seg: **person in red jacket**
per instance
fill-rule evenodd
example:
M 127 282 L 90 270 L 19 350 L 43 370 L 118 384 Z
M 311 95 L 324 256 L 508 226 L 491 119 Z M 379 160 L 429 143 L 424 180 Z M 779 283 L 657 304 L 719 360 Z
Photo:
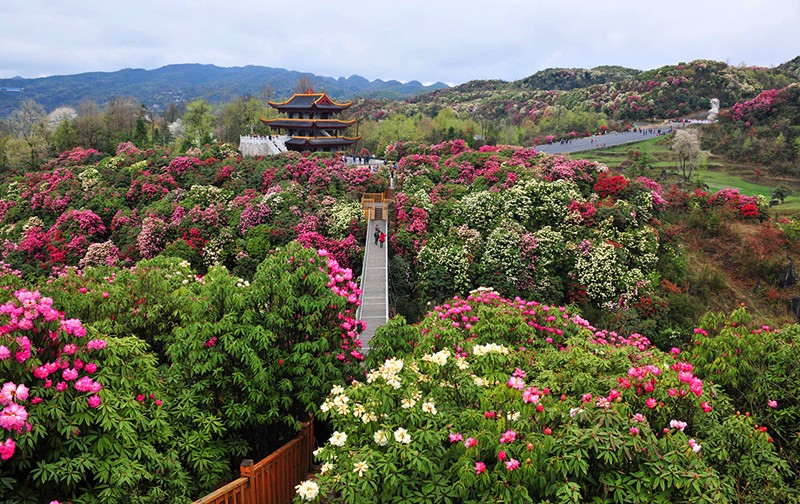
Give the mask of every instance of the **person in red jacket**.
M 384 233 L 380 233 L 379 240 L 380 244 L 380 248 L 383 248 L 384 243 L 386 239 L 386 234 Z

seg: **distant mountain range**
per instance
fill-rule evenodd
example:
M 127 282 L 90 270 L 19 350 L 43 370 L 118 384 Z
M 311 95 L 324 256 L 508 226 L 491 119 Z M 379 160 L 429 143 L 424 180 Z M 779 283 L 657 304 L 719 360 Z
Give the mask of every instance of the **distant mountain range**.
M 549 68 L 513 82 L 498 80 L 475 80 L 453 87 L 440 82 L 426 86 L 417 81 L 402 83 L 397 81 L 369 80 L 357 75 L 335 78 L 277 68 L 250 66 L 228 68 L 201 64 L 175 64 L 153 70 L 131 69 L 29 79 L 18 77 L 0 80 L 0 118 L 8 116 L 25 98 L 32 98 L 50 111 L 61 105 L 77 106 L 84 99 L 93 100 L 102 106 L 112 97 L 132 96 L 156 112 L 171 103 L 186 102 L 201 98 L 213 103 L 228 102 L 242 95 L 266 99 L 265 86 L 270 89 L 269 98 L 275 100 L 289 98 L 301 79 L 308 79 L 316 91 L 327 91 L 334 99 L 345 100 L 359 97 L 401 100 L 406 113 L 424 112 L 432 116 L 444 106 L 483 119 L 534 117 L 548 106 L 560 105 L 566 108 L 605 113 L 610 118 L 626 120 L 677 117 L 709 107 L 709 98 L 719 98 L 725 108 L 740 100 L 752 98 L 765 89 L 779 89 L 793 82 L 800 82 L 800 56 L 774 68 L 732 66 L 718 61 L 700 60 L 643 71 L 619 66 L 601 66 L 590 69 L 574 68 Z
M 448 87 L 440 82 L 426 86 L 417 81 L 402 83 L 398 81 L 369 80 L 357 75 L 335 78 L 283 69 L 249 65 L 242 67 L 222 67 L 204 64 L 175 64 L 152 70 L 126 69 L 113 72 L 96 72 L 28 79 L 19 77 L 0 79 L 0 117 L 5 117 L 25 99 L 30 98 L 43 105 L 48 111 L 63 105 L 75 106 L 87 98 L 102 105 L 112 97 L 133 96 L 148 107 L 161 108 L 172 102 L 190 101 L 201 97 L 212 103 L 225 102 L 240 96 L 261 96 L 265 85 L 270 85 L 273 99 L 288 98 L 301 78 L 309 78 L 315 90 L 328 92 L 336 99 L 350 99 L 356 97 L 391 98 L 400 99 Z

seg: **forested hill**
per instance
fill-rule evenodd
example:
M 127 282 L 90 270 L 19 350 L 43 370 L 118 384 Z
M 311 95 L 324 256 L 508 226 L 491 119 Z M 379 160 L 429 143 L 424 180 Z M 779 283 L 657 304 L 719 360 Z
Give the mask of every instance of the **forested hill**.
M 800 80 L 800 56 L 775 68 L 732 66 L 723 62 L 708 60 L 698 60 L 642 71 L 616 66 L 606 66 L 589 69 L 565 68 L 550 68 L 513 82 L 492 80 L 474 81 L 450 88 L 439 90 L 412 98 L 412 104 L 423 111 L 428 112 L 451 106 L 456 112 L 465 112 L 479 119 L 512 119 L 517 125 L 527 120 L 537 121 L 550 106 L 601 114 L 607 118 L 627 121 L 661 119 L 680 117 L 708 109 L 710 98 L 718 98 L 725 109 L 737 102 L 752 99 L 762 91 L 781 88 Z
M 302 77 L 309 79 L 315 90 L 325 90 L 337 99 L 348 99 L 356 97 L 370 97 L 403 98 L 441 88 L 447 88 L 447 84 L 437 83 L 426 86 L 417 81 L 402 83 L 398 81 L 369 80 L 359 76 L 333 78 L 284 69 L 250 65 L 242 67 L 222 67 L 200 64 L 175 64 L 152 70 L 126 69 L 113 72 L 97 72 L 29 79 L 23 78 L 0 79 L 0 117 L 5 117 L 25 99 L 30 98 L 41 104 L 49 111 L 64 104 L 74 106 L 86 98 L 102 104 L 114 96 L 131 96 L 148 106 L 164 107 L 168 103 L 203 98 L 213 103 L 229 101 L 238 96 L 249 95 L 276 98 L 289 97 Z
M 592 69 L 572 68 L 551 68 L 540 71 L 528 77 L 519 80 L 515 82 L 516 87 L 543 90 L 568 90 L 587 87 L 593 85 L 617 82 L 636 77 L 641 71 L 634 69 L 617 66 L 600 66 Z

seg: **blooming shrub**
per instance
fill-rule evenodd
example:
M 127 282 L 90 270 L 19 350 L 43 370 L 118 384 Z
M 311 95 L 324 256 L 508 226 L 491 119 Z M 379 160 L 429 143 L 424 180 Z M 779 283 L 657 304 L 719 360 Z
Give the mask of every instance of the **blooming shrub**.
M 243 456 L 245 450 L 276 448 L 294 434 L 308 414 L 316 411 L 322 395 L 320 384 L 337 382 L 355 376 L 362 359 L 358 337 L 364 325 L 354 319 L 360 292 L 352 280 L 352 272 L 342 268 L 326 252 L 307 249 L 294 242 L 270 256 L 259 266 L 252 282 L 246 283 L 220 267 L 210 269 L 201 282 L 179 281 L 190 288 L 174 291 L 174 302 L 186 312 L 187 321 L 175 326 L 166 340 L 165 352 L 172 364 L 171 371 L 184 380 L 180 399 L 189 408 L 194 408 L 218 420 L 222 428 L 213 437 L 228 456 Z
M 364 217 L 364 212 L 360 203 L 353 201 L 339 200 L 330 208 L 327 225 L 332 238 L 339 239 L 345 238 L 347 234 L 352 228 L 354 223 L 366 225 Z
M 160 219 L 153 217 L 148 217 L 143 220 L 141 231 L 136 239 L 139 253 L 143 258 L 153 258 L 163 247 L 164 243 L 164 235 L 166 227 L 165 223 Z
M 481 191 L 468 194 L 460 201 L 459 209 L 463 220 L 470 228 L 479 230 L 483 234 L 487 233 L 494 228 L 494 223 L 499 216 L 503 203 L 499 196 L 495 193 L 487 191 Z
M 86 253 L 79 263 L 80 268 L 84 268 L 90 266 L 102 265 L 113 266 L 119 258 L 119 250 L 111 240 L 101 243 L 94 243 L 89 245 Z
M 57 498 L 76 500 L 91 498 L 99 502 L 116 502 L 123 497 L 145 496 L 170 498 L 172 489 L 186 483 L 187 475 L 161 451 L 170 434 L 165 415 L 158 412 L 145 413 L 135 406 L 133 395 L 125 393 L 133 384 L 133 376 L 139 385 L 155 386 L 154 358 L 145 356 L 144 343 L 134 339 L 106 339 L 87 329 L 78 319 L 68 318 L 53 307 L 52 299 L 42 296 L 38 291 L 16 290 L 0 308 L 0 366 L 5 382 L 0 392 L 2 439 L 0 475 L 5 483 L 0 490 L 0 497 L 5 503 L 29 499 L 48 502 Z M 161 470 L 175 484 L 159 484 L 160 489 L 148 484 L 149 474 Z
M 417 259 L 422 270 L 419 278 L 421 291 L 430 299 L 445 299 L 450 292 L 454 289 L 460 292 L 467 291 L 470 287 L 468 275 L 469 261 L 466 249 L 459 245 L 448 241 L 442 238 L 435 238 L 428 241 L 420 250 Z
M 331 420 L 335 431 L 328 443 L 314 453 L 323 467 L 314 493 L 300 485 L 296 502 L 313 501 L 324 494 L 346 502 L 362 499 L 376 502 L 398 500 L 406 502 L 469 501 L 536 502 L 563 499 L 587 501 L 609 495 L 624 502 L 700 500 L 707 497 L 765 502 L 787 498 L 789 471 L 765 436 L 753 436 L 753 426 L 746 417 L 733 415 L 718 391 L 714 401 L 690 363 L 649 347 L 645 342 L 596 342 L 593 328 L 563 309 L 531 302 L 505 300 L 490 291 L 476 291 L 468 298 L 436 307 L 418 326 L 408 327 L 398 319 L 378 331 L 368 363 L 372 366 L 364 381 L 334 387 L 322 404 L 320 417 Z M 732 466 L 715 454 L 735 446 L 747 453 Z M 396 340 L 402 334 L 415 342 L 410 352 L 394 353 L 405 344 Z M 757 488 L 746 488 L 746 481 L 759 481 Z
M 600 197 L 612 197 L 616 198 L 618 194 L 625 190 L 628 183 L 627 179 L 623 176 L 619 175 L 610 175 L 606 173 L 601 173 L 598 177 L 598 179 L 593 188 L 597 192 Z
M 800 442 L 795 431 L 800 419 L 800 395 L 798 371 L 794 363 L 798 358 L 798 327 L 791 325 L 780 329 L 754 324 L 750 315 L 743 306 L 729 314 L 707 314 L 694 331 L 691 347 L 691 361 L 703 376 L 713 380 L 731 399 L 735 408 L 750 415 L 758 432 L 777 446 L 797 474 L 800 469 Z
M 738 102 L 733 105 L 730 110 L 730 114 L 733 119 L 739 121 L 754 120 L 767 114 L 776 106 L 780 103 L 782 97 L 780 90 L 770 89 L 762 92 L 754 99 L 742 102 Z
M 480 266 L 483 270 L 481 283 L 489 287 L 493 287 L 500 291 L 517 294 L 517 286 L 524 278 L 525 269 L 521 252 L 522 246 L 522 236 L 524 228 L 513 221 L 502 221 L 487 237 L 482 259 Z

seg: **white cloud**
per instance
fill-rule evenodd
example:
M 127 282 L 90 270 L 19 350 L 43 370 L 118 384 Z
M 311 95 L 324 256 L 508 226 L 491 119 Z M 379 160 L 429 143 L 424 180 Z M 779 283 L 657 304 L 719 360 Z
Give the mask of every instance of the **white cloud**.
M 800 4 L 794 0 L 774 0 L 768 3 L 745 0 L 679 0 L 657 4 L 636 0 L 585 1 L 581 0 L 436 0 L 361 0 L 288 2 L 271 0 L 231 0 L 225 3 L 208 0 L 141 0 L 137 2 L 112 0 L 12 1 L 0 19 L 0 77 L 46 75 L 137 68 L 155 68 L 172 63 L 211 63 L 221 66 L 263 65 L 338 77 L 358 74 L 370 79 L 463 82 L 474 79 L 519 79 L 549 66 L 582 67 L 615 64 L 645 69 L 701 58 L 767 66 L 779 64 L 796 56 L 800 44 Z

